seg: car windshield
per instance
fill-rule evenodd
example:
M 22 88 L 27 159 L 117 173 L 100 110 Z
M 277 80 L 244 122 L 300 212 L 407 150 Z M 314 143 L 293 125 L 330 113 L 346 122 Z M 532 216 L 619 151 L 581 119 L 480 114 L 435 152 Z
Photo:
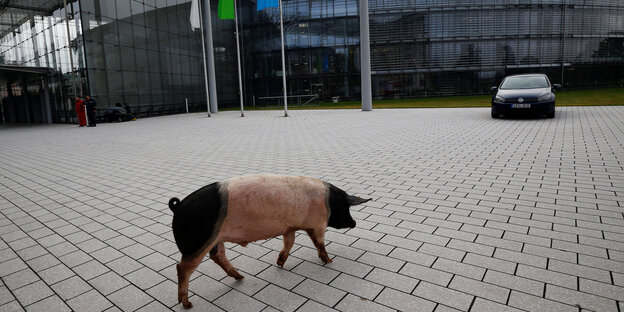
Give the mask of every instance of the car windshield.
M 550 87 L 545 77 L 535 76 L 530 76 L 526 77 L 509 77 L 504 80 L 499 89 L 524 89 L 541 88 L 545 88 Z

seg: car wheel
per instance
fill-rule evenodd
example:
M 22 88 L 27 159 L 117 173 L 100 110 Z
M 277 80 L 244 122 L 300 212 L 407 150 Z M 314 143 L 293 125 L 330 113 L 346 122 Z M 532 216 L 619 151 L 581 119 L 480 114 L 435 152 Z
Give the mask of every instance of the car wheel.
M 122 122 L 122 118 L 120 117 L 118 117 L 117 120 L 118 122 Z

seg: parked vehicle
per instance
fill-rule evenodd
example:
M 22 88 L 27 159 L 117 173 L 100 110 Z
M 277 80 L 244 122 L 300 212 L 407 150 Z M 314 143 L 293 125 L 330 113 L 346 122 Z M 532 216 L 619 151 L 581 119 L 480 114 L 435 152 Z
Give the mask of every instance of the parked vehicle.
M 135 116 L 134 115 L 127 112 L 127 110 L 121 107 L 110 107 L 112 108 L 107 108 L 104 114 L 104 119 L 108 122 L 119 121 L 117 122 L 125 121 L 134 120 Z
M 554 91 L 560 89 L 562 85 L 556 84 L 551 84 L 547 76 L 543 74 L 523 74 L 523 75 L 506 76 L 498 87 L 492 87 L 492 90 L 496 92 L 491 101 L 492 105 L 491 114 L 492 118 L 498 118 L 502 115 L 512 115 L 526 113 L 545 115 L 549 118 L 555 118 L 555 96 Z

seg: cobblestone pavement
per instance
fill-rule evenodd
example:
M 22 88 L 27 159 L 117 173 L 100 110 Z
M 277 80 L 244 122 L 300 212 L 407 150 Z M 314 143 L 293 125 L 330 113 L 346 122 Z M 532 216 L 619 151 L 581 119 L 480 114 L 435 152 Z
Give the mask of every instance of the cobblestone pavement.
M 323 311 L 333 309 L 347 311 L 468 311 L 579 311 L 579 309 L 624 312 L 624 107 L 562 107 L 555 119 L 490 119 L 489 109 L 450 109 L 291 111 L 291 117 L 284 119 L 278 111 L 249 111 L 244 119 L 235 112 L 221 112 L 208 119 L 201 114 L 179 115 L 83 128 L 67 125 L 0 128 L 0 311 L 26 310 L 39 311 L 154 311 L 183 309 L 177 302 L 175 263 L 180 259 L 170 228 L 172 215 L 166 204 L 171 197 L 183 197 L 200 187 L 225 178 L 254 173 L 276 173 L 320 177 L 356 195 L 374 197 L 372 202 L 351 208 L 358 227 L 348 230 L 329 229 L 326 235 L 327 250 L 334 262 L 323 266 L 306 234 L 299 233 L 284 270 L 275 265 L 282 243 L 279 238 L 254 243 L 244 247 L 228 244 L 227 256 L 246 278 L 238 283 L 208 259 L 196 271 L 190 284 L 193 311 Z

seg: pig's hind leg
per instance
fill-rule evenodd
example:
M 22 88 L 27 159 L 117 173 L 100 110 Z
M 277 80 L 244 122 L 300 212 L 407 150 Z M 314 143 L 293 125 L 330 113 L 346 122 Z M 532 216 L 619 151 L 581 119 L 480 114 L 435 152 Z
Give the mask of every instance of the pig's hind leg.
M 327 264 L 332 262 L 331 258 L 328 255 L 325 248 L 324 240 L 325 228 L 321 228 L 317 229 L 310 229 L 306 230 L 317 250 L 319 258 L 321 259 L 323 263 Z
M 279 255 L 277 262 L 278 265 L 283 268 L 284 264 L 287 259 L 289 255 L 289 253 L 294 243 L 295 237 L 295 230 L 289 229 L 283 236 L 284 246 Z
M 193 307 L 192 303 L 188 299 L 188 293 L 190 276 L 194 271 L 201 263 L 206 254 L 210 249 L 206 248 L 206 250 L 200 253 L 192 258 L 188 258 L 182 257 L 181 261 L 176 265 L 176 267 L 178 278 L 178 302 L 182 304 L 185 309 L 189 309 Z
M 225 249 L 224 242 L 220 242 L 210 250 L 210 258 L 217 264 L 226 272 L 228 276 L 235 278 L 236 280 L 240 280 L 244 278 L 233 266 L 226 257 L 225 253 Z

